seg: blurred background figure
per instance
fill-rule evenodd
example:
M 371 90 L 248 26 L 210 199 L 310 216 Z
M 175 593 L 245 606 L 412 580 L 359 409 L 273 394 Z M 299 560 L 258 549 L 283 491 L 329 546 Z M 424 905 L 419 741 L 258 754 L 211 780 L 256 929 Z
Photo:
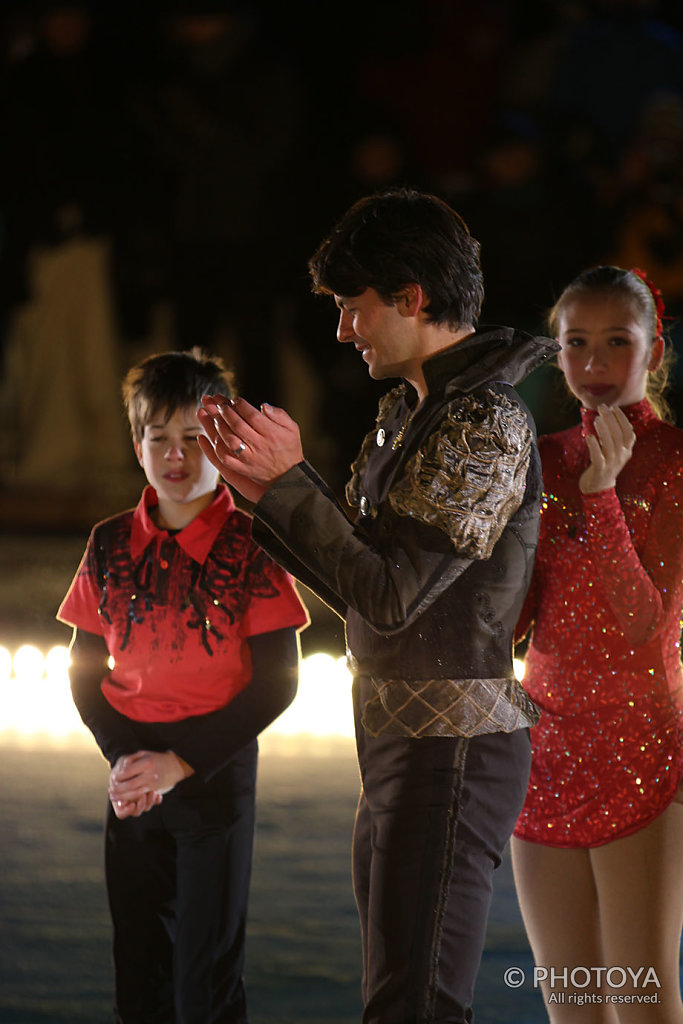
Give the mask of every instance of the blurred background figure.
M 259 29 L 259 12 L 248 4 L 232 3 L 196 4 L 188 3 L 164 15 L 159 21 L 154 77 L 148 75 L 134 99 L 133 112 L 152 163 L 148 169 L 155 189 L 161 184 L 162 196 L 157 202 L 156 240 L 163 270 L 166 297 L 172 309 L 174 343 L 183 349 L 194 344 L 232 351 L 241 390 L 255 401 L 279 401 L 281 391 L 277 369 L 271 372 L 276 313 L 292 234 L 291 164 L 298 114 L 298 99 L 293 75 Z
M 108 235 L 115 220 L 118 189 L 113 104 L 114 84 L 98 56 L 93 37 L 92 18 L 84 4 L 42 4 L 36 14 L 33 34 L 7 70 L 3 108 L 5 139 L 1 174 L 4 229 L 0 294 L 5 320 L 4 378 L 1 382 L 3 423 L 2 482 L 30 496 L 54 492 L 57 496 L 83 495 L 88 479 L 106 501 L 127 494 L 129 460 L 116 389 L 119 353 L 111 289 Z

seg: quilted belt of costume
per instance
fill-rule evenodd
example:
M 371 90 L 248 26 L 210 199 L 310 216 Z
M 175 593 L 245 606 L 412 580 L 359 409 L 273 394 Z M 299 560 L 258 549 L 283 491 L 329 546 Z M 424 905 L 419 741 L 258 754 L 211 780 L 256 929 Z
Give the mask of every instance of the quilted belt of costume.
M 410 680 L 391 680 L 371 678 L 374 694 L 365 704 L 362 719 L 364 727 L 371 735 L 378 736 L 384 733 L 416 738 L 434 736 L 457 736 L 470 737 L 487 733 L 508 732 L 535 725 L 540 717 L 539 711 L 516 679 L 503 678 L 497 679 L 485 678 Z

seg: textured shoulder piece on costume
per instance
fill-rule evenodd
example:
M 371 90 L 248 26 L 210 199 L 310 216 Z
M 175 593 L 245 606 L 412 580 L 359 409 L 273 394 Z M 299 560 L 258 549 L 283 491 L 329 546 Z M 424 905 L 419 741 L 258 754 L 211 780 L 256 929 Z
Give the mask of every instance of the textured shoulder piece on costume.
M 389 499 L 395 512 L 437 527 L 450 537 L 458 553 L 473 559 L 488 559 L 508 520 L 522 504 L 532 443 L 532 434 L 524 411 L 507 397 L 488 390 L 458 398 L 449 404 L 447 415 L 414 456 L 407 461 L 405 474 L 390 492 Z
M 346 486 L 346 498 L 349 505 L 357 508 L 360 504 L 360 481 L 371 452 L 376 446 L 377 431 L 387 417 L 390 411 L 396 403 L 405 393 L 405 385 L 401 384 L 391 390 L 380 399 L 377 413 L 375 428 L 368 433 L 364 439 L 357 457 L 350 467 L 352 475 Z

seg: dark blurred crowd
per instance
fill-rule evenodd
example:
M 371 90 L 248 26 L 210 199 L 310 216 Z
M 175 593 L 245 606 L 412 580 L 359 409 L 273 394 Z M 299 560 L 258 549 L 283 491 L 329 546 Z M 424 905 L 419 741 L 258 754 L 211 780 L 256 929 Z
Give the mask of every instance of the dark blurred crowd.
M 306 0 L 290 2 L 157 3 L 120 0 L 111 4 L 5 2 L 0 13 L 3 145 L 0 166 L 0 340 L 7 349 L 17 313 L 34 299 L 33 258 L 86 239 L 102 242 L 122 370 L 142 341 L 159 338 L 168 347 L 204 346 L 231 354 L 243 393 L 253 401 L 287 402 L 297 373 L 309 374 L 316 397 L 316 429 L 331 440 L 330 472 L 340 482 L 383 386 L 367 381 L 364 365 L 333 344 L 334 307 L 310 296 L 305 262 L 322 236 L 354 198 L 396 183 L 435 191 L 462 213 L 481 244 L 487 294 L 482 320 L 543 331 L 545 312 L 563 285 L 583 267 L 601 261 L 643 267 L 663 291 L 672 318 L 683 313 L 683 42 L 679 5 L 635 0 L 349 0 L 342 5 Z M 530 397 L 542 431 L 559 425 L 549 378 L 541 377 Z M 281 356 L 290 344 L 301 353 L 293 367 Z M 674 318 L 668 323 L 680 351 L 680 331 Z M 681 369 L 672 400 L 680 409 Z

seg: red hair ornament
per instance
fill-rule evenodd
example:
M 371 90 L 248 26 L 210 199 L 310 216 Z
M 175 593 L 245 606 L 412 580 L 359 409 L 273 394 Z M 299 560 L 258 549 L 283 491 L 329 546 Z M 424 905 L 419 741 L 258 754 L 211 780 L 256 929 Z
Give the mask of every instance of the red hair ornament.
M 663 319 L 665 311 L 665 305 L 662 293 L 647 276 L 645 271 L 637 267 L 633 267 L 631 272 L 642 280 L 649 290 L 652 296 L 656 314 L 656 338 L 659 339 L 663 337 Z

